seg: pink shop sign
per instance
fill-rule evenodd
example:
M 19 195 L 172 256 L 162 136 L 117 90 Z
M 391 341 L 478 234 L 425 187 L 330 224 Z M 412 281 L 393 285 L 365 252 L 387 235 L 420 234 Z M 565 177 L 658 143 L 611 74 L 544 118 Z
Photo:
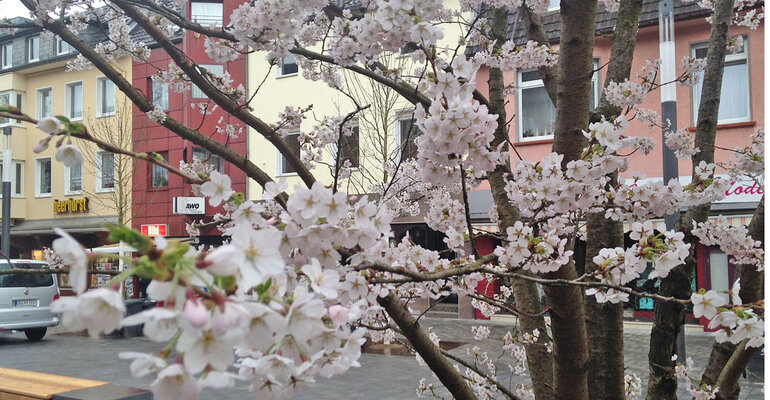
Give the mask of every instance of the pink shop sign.
M 759 202 L 764 192 L 764 182 L 760 179 L 760 183 L 749 177 L 745 177 L 741 179 L 732 181 L 731 187 L 725 191 L 725 198 L 720 200 L 716 203 L 742 203 Z M 688 185 L 691 181 L 691 176 L 680 176 L 679 180 L 682 185 Z M 649 178 L 641 179 L 638 183 L 644 183 L 652 181 L 659 181 L 663 178 L 658 177 L 654 178 Z M 633 179 L 626 179 L 625 183 L 628 185 L 633 185 Z M 721 175 L 722 178 L 727 178 L 727 175 Z
M 725 192 L 726 197 L 719 202 L 748 202 L 759 201 L 764 193 L 764 186 L 753 180 L 749 179 L 747 180 L 733 181 L 731 188 Z

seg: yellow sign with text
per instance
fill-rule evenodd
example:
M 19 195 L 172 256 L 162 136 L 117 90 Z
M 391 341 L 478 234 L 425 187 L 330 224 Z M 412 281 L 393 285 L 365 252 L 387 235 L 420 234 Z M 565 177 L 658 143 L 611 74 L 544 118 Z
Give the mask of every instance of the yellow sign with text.
M 73 213 L 85 213 L 89 211 L 88 204 L 89 206 L 89 199 L 87 198 L 79 199 L 54 200 L 53 205 L 53 211 L 60 214 Z

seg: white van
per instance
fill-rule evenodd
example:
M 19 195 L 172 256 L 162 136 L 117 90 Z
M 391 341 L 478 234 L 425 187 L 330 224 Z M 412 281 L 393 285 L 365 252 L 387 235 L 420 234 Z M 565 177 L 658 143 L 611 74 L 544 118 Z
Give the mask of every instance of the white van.
M 6 274 L 0 276 L 0 332 L 14 330 L 23 331 L 30 341 L 38 341 L 44 337 L 48 327 L 56 326 L 59 322 L 58 315 L 50 311 L 50 305 L 60 294 L 56 276 L 47 274 Z M 44 261 L 12 259 L 10 266 L 7 260 L 0 260 L 0 270 L 8 270 L 12 268 L 25 269 L 32 269 L 49 268 L 48 264 Z

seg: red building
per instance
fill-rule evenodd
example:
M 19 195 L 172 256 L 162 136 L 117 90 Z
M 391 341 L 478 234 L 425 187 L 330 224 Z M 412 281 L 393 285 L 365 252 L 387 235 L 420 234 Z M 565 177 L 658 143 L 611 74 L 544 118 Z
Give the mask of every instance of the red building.
M 132 227 L 152 236 L 187 237 L 186 224 L 198 220 L 208 220 L 222 208 L 213 208 L 201 198 L 195 198 L 190 184 L 184 182 L 182 178 L 145 162 L 136 162 L 133 177 L 133 212 Z M 237 119 L 218 108 L 204 116 L 198 109 L 199 104 L 211 101 L 196 86 L 182 93 L 176 93 L 163 84 L 153 84 L 152 76 L 162 69 L 167 69 L 171 60 L 163 49 L 156 45 L 152 49 L 149 62 L 133 62 L 133 85 L 152 96 L 153 103 L 166 106 L 168 116 L 213 138 L 242 154 L 247 152 L 247 131 L 246 127 L 235 137 L 217 132 L 217 127 L 229 124 L 244 126 Z M 234 191 L 245 193 L 247 180 L 245 173 L 170 131 L 147 117 L 145 113 L 133 107 L 133 136 L 134 150 L 138 152 L 155 152 L 164 156 L 172 166 L 178 166 L 181 160 L 191 164 L 194 156 L 211 164 L 217 170 L 230 176 Z M 188 31 L 174 39 L 177 46 L 196 63 L 215 73 L 229 72 L 235 86 L 241 84 L 246 88 L 246 56 L 241 56 L 236 61 L 222 63 L 214 62 L 204 51 L 204 39 Z M 235 8 L 243 2 L 225 0 L 218 2 L 189 1 L 185 6 L 188 17 L 204 25 L 220 26 L 229 24 L 229 17 Z M 220 232 L 214 228 L 201 231 L 200 243 L 220 243 Z

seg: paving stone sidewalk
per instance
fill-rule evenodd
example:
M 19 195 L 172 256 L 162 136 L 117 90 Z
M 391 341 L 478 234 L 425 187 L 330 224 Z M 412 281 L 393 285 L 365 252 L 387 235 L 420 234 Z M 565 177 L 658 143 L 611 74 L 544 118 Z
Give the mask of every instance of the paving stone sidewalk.
M 118 359 L 117 353 L 121 351 L 156 352 L 163 346 L 150 341 L 143 337 L 126 339 L 112 338 L 93 339 L 65 334 L 56 334 L 55 330 L 40 343 L 28 343 L 22 334 L 0 334 L 0 366 L 49 373 L 107 381 L 117 384 L 135 387 L 147 388 L 152 381 L 151 377 L 137 378 L 131 376 L 128 369 L 129 361 Z M 415 390 L 421 378 L 426 378 L 430 382 L 436 382 L 427 368 L 418 366 L 413 356 L 362 354 L 361 368 L 355 368 L 342 376 L 331 379 L 320 378 L 314 386 L 299 390 L 294 398 L 303 400 L 332 399 L 416 399 Z M 476 346 L 493 354 L 499 353 L 499 345 L 492 340 L 475 342 L 469 328 L 473 325 L 487 324 L 492 332 L 491 337 L 500 337 L 512 326 L 507 323 L 496 323 L 468 320 L 423 318 L 420 322 L 426 327 L 432 327 L 442 340 L 466 343 L 450 351 L 455 354 L 464 355 L 467 349 Z M 649 332 L 638 328 L 626 329 L 624 337 L 627 370 L 638 374 L 646 385 Z M 714 339 L 704 334 L 687 334 L 688 355 L 693 357 L 700 375 Z M 204 400 L 228 400 L 255 399 L 255 395 L 242 386 L 224 391 L 206 391 L 200 397 Z M 749 380 L 742 380 L 741 399 L 763 399 L 760 376 Z M 504 376 L 501 381 L 522 382 L 521 378 Z M 686 393 L 680 384 L 680 398 L 686 399 Z M 437 393 L 450 398 L 442 386 Z

